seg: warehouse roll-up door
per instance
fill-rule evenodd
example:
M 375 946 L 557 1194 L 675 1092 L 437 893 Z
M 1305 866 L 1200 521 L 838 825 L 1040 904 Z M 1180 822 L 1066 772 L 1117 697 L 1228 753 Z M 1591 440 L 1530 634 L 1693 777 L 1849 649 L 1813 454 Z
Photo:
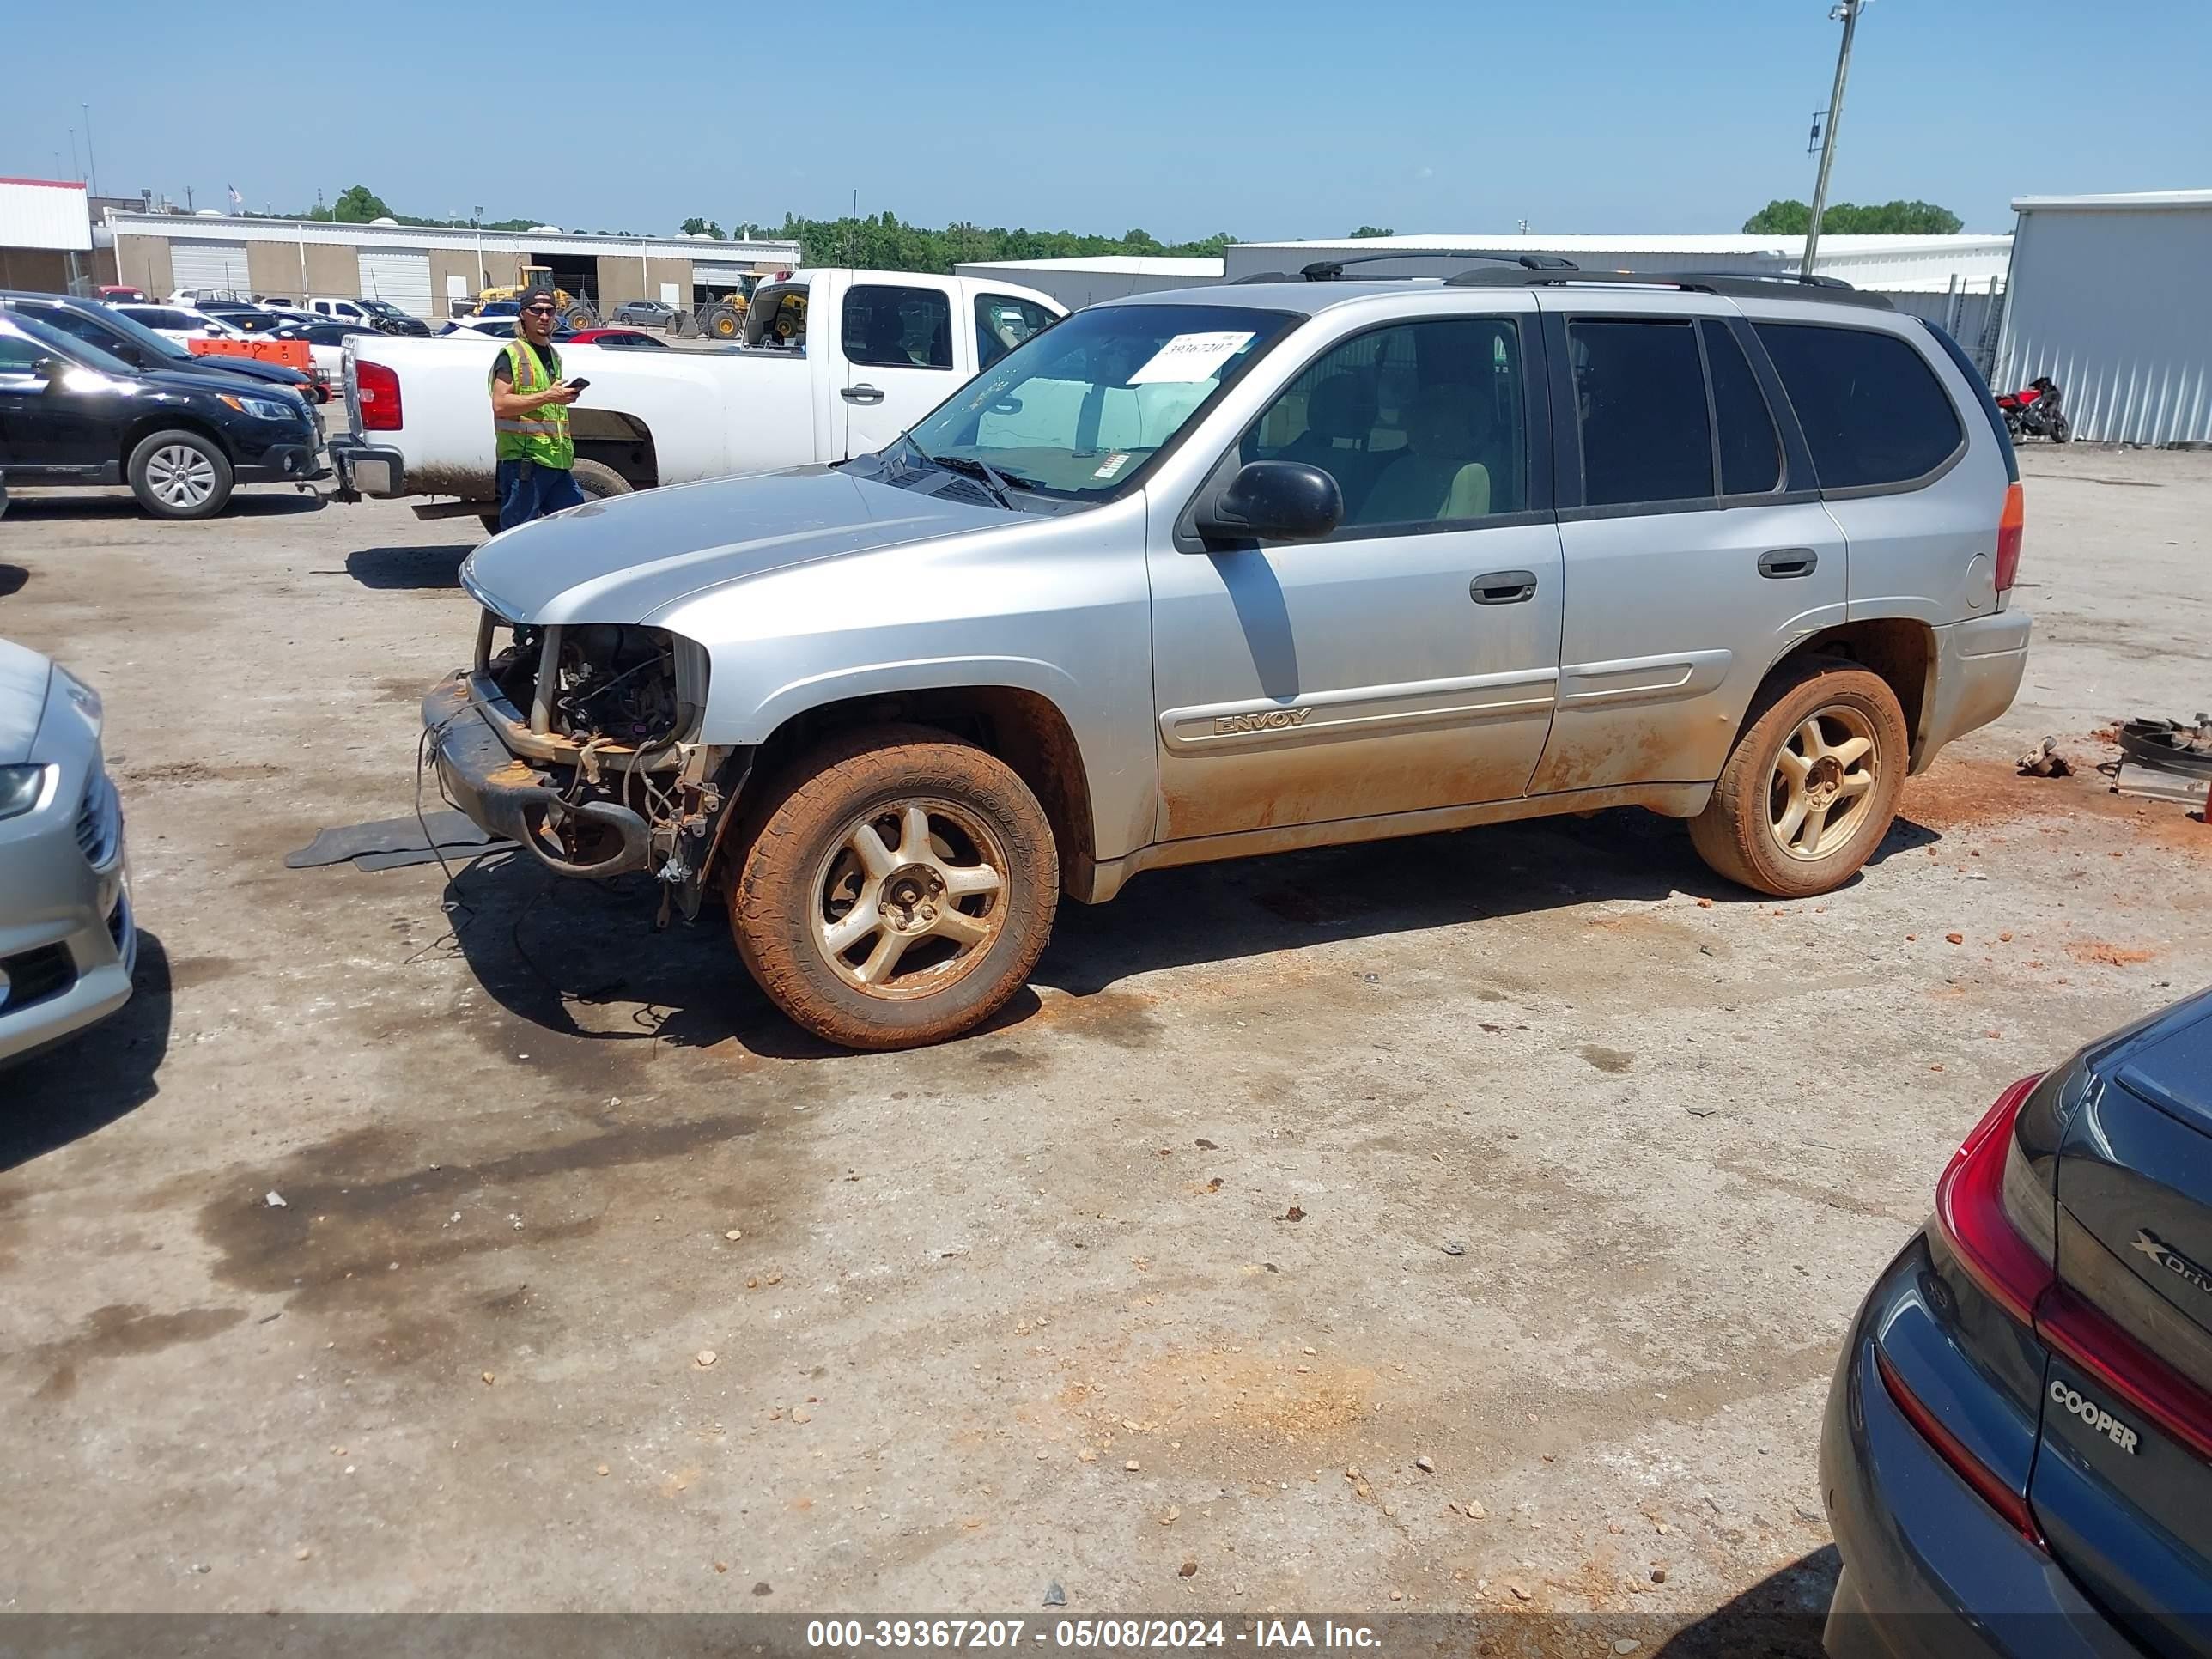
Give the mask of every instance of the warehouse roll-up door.
M 204 295 L 245 299 L 252 290 L 245 243 L 179 239 L 170 244 L 173 279 L 179 290 L 197 296 Z
M 386 301 L 414 317 L 428 319 L 434 315 L 430 258 L 427 252 L 362 250 L 359 255 L 361 296 Z
M 716 287 L 736 288 L 752 275 L 751 265 L 720 264 L 694 263 L 693 279 L 696 283 Z

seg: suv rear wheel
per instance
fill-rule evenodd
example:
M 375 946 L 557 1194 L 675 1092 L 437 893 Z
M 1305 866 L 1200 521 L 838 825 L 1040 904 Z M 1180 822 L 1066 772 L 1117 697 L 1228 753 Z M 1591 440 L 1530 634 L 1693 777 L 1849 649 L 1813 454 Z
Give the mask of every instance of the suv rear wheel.
M 196 432 L 173 428 L 149 434 L 132 451 L 127 466 L 128 482 L 141 506 L 153 516 L 174 520 L 210 518 L 222 511 L 233 494 L 233 468 L 219 446 Z
M 1049 820 L 1022 779 L 994 756 L 940 731 L 912 726 L 876 728 L 832 739 L 787 771 L 738 866 L 729 907 L 733 933 L 745 966 L 778 1008 L 817 1036 L 848 1048 L 891 1050 L 943 1041 L 971 1029 L 994 1014 L 1024 984 L 1048 936 L 1058 899 L 1058 860 Z
M 1718 874 L 1759 892 L 1799 899 L 1832 890 L 1856 872 L 1886 836 L 1900 800 L 1910 744 L 1901 708 L 1888 684 L 1868 670 L 1834 662 L 1812 665 L 1765 689 L 1723 770 L 1709 805 L 1689 823 L 1692 840 L 1701 858 Z

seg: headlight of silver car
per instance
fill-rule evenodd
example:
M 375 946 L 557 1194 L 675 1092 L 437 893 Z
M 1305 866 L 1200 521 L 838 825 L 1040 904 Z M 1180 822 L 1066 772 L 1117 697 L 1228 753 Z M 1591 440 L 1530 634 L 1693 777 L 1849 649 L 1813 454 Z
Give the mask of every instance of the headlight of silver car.
M 46 789 L 48 772 L 52 769 L 45 764 L 34 763 L 0 766 L 0 821 L 26 814 L 38 805 Z

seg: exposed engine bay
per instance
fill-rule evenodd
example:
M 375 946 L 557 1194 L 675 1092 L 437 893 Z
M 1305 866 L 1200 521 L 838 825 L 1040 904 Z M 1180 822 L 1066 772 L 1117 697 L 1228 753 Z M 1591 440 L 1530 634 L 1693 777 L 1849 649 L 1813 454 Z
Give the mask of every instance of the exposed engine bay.
M 689 915 L 696 914 L 714 840 L 743 776 L 744 752 L 693 742 L 704 704 L 707 661 L 703 650 L 663 629 L 623 624 L 528 625 L 511 623 L 487 611 L 480 625 L 476 660 L 468 679 L 469 700 L 513 754 L 515 781 L 542 784 L 543 811 L 532 815 L 525 844 L 550 867 L 566 874 L 603 877 L 643 866 L 652 872 Z

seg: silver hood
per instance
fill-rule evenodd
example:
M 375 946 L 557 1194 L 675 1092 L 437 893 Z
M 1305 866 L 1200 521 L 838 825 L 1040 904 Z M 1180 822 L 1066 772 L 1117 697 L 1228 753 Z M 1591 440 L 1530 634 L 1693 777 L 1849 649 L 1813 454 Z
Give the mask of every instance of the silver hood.
M 4 640 L 0 640 L 0 765 L 16 764 L 28 760 L 44 715 L 52 665 L 44 655 Z
M 787 567 L 1017 523 L 1017 516 L 853 477 L 827 467 L 805 468 L 653 489 L 586 504 L 500 535 L 464 561 L 459 580 L 477 601 L 508 621 L 542 624 L 588 622 L 639 622 L 704 589 Z

